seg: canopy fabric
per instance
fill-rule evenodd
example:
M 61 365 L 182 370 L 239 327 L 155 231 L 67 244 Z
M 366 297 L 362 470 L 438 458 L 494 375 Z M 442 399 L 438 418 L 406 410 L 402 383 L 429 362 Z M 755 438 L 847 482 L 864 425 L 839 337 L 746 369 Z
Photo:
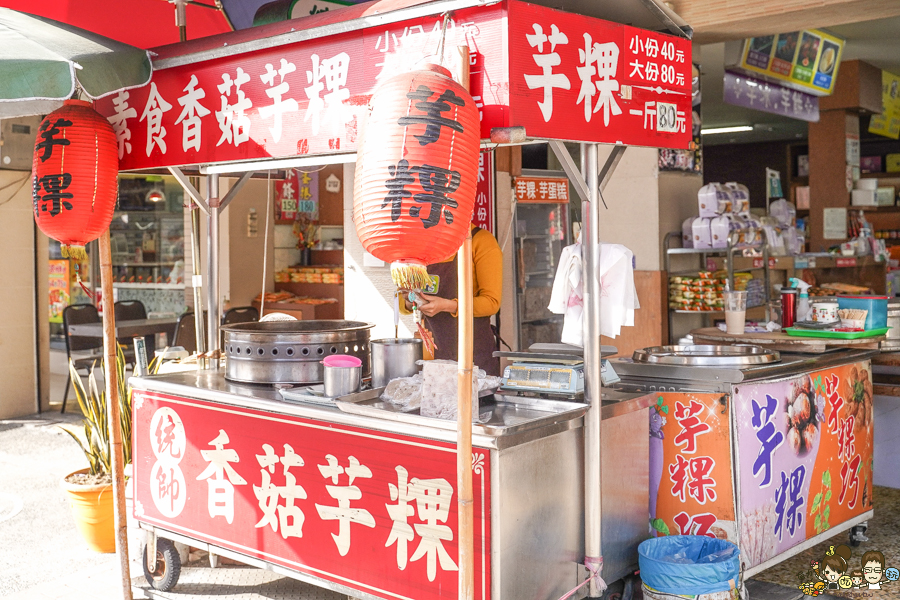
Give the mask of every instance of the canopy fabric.
M 0 118 L 49 113 L 74 94 L 77 83 L 90 98 L 98 98 L 123 89 L 145 85 L 150 80 L 152 68 L 148 52 L 72 26 L 0 7 Z

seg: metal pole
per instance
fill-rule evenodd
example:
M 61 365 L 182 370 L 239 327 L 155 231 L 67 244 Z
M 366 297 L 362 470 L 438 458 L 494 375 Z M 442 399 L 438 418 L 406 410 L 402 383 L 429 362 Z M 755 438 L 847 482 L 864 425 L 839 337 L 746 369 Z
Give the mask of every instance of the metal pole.
M 219 280 L 218 276 L 219 240 L 219 183 L 218 174 L 209 174 L 207 178 L 207 203 L 209 207 L 207 249 L 207 300 L 208 304 L 207 327 L 207 351 L 213 355 L 219 348 Z M 218 361 L 214 355 L 207 368 L 215 370 L 218 366 Z
M 195 345 L 197 353 L 201 355 L 205 353 L 205 330 L 203 318 L 202 271 L 200 249 L 200 209 L 196 203 L 190 202 L 191 218 L 192 268 L 192 279 L 195 328 Z M 205 361 L 201 359 L 199 368 L 206 368 Z
M 585 416 L 585 563 L 590 568 L 602 569 L 601 534 L 601 409 L 600 299 L 597 271 L 599 252 L 599 165 L 598 144 L 582 144 L 582 161 L 587 163 L 584 170 L 590 201 L 582 203 L 582 244 L 583 262 L 585 399 L 591 406 Z M 592 576 L 589 597 L 596 598 L 601 595 L 598 578 Z

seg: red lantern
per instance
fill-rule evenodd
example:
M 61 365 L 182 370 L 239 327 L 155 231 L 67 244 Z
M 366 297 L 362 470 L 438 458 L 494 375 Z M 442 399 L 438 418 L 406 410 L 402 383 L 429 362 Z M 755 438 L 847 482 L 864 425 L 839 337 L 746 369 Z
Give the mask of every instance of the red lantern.
M 110 123 L 93 109 L 90 103 L 79 100 L 67 100 L 61 108 L 48 115 L 41 123 L 34 149 L 32 179 L 34 216 L 37 224 L 44 233 L 62 244 L 63 256 L 85 257 L 84 245 L 95 239 L 108 228 L 112 218 L 117 196 L 118 155 L 116 135 Z
M 473 99 L 466 90 L 451 78 L 449 71 L 436 65 L 429 65 L 421 70 L 397 75 L 381 84 L 370 101 L 371 111 L 358 153 L 355 180 L 353 219 L 365 250 L 379 259 L 391 263 L 394 282 L 404 289 L 422 289 L 428 281 L 426 265 L 446 260 L 461 246 L 468 232 L 475 203 L 480 137 L 479 113 Z

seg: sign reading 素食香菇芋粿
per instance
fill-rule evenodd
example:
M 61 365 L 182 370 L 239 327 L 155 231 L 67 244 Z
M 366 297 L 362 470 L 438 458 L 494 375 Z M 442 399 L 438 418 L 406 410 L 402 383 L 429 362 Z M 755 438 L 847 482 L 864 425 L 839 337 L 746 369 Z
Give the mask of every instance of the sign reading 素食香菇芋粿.
M 120 170 L 356 152 L 369 103 L 377 84 L 416 65 L 425 56 L 432 55 L 445 30 L 444 48 L 470 47 L 470 92 L 480 113 L 481 139 L 489 139 L 492 127 L 524 126 L 529 137 L 687 149 L 691 138 L 691 51 L 690 40 L 511 0 L 455 11 L 444 29 L 440 14 L 325 36 L 210 61 L 179 56 L 180 48 L 161 52 L 158 62 L 178 57 L 180 64 L 155 70 L 150 84 L 101 98 L 94 106 L 111 122 L 119 141 Z

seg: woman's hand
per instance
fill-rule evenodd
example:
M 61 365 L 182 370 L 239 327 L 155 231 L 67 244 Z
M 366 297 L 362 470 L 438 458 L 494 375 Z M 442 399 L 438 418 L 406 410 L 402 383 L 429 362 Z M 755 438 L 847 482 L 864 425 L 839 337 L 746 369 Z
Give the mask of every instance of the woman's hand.
M 442 312 L 455 313 L 458 308 L 457 300 L 449 300 L 438 296 L 419 293 L 418 296 L 426 302 L 418 306 L 421 313 L 429 317 L 432 317 Z

